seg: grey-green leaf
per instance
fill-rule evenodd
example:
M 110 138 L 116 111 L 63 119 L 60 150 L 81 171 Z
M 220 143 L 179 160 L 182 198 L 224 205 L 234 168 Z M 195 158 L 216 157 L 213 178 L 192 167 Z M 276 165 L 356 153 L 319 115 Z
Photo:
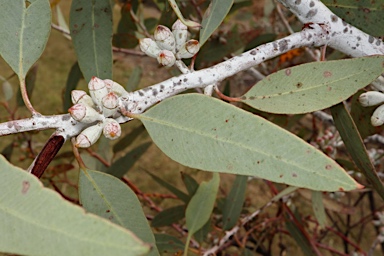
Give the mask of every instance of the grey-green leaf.
M 137 236 L 142 240 L 150 244 L 155 245 L 155 239 L 152 231 L 142 209 L 140 202 L 135 194 L 128 186 L 118 179 L 110 175 L 101 172 L 90 170 L 85 170 L 81 169 L 79 177 L 79 192 L 80 202 L 87 211 L 95 214 L 132 231 Z M 159 255 L 155 246 L 149 255 Z
M 225 198 L 223 210 L 223 229 L 228 230 L 234 226 L 237 222 L 240 216 L 245 198 L 246 187 L 248 178 L 247 176 L 237 175 L 233 184 L 230 192 L 226 198 Z
M 236 107 L 214 98 L 199 94 L 184 94 L 167 99 L 137 117 L 141 119 L 153 140 L 160 149 L 172 159 L 186 166 L 214 172 L 222 172 L 252 176 L 256 176 L 276 182 L 323 191 L 353 190 L 360 187 L 335 161 L 294 135 L 266 120 Z
M 219 26 L 225 18 L 228 13 L 230 10 L 234 2 L 234 0 L 213 0 L 205 12 L 202 21 L 202 27 L 200 31 L 200 34 L 199 41 L 202 46 L 207 40 Z
M 30 5 L 26 7 L 26 0 L 0 0 L 0 22 L 1 26 L 0 33 L 0 53 L 3 58 L 11 67 L 19 77 L 24 78 L 31 67 L 38 59 L 41 55 L 47 42 L 49 36 L 51 25 L 51 12 L 49 0 L 30 0 Z
M 61 256 L 76 255 L 142 255 L 148 252 L 150 247 L 139 240 L 130 232 L 110 222 L 91 214 L 86 214 L 83 209 L 66 201 L 57 193 L 44 187 L 36 177 L 8 163 L 3 156 L 0 156 L 0 231 L 0 251 L 19 255 L 56 255 Z
M 73 103 L 72 104 L 71 91 L 75 90 L 81 78 L 83 77 L 80 68 L 77 61 L 72 66 L 68 75 L 64 94 L 63 105 L 63 111 L 66 113 Z
M 153 219 L 151 223 L 152 228 L 153 227 L 158 227 L 169 226 L 174 223 L 175 223 L 185 217 L 185 205 L 177 205 L 179 206 L 172 207 L 164 210 L 156 215 Z
M 324 228 L 326 225 L 326 215 L 324 205 L 323 203 L 322 192 L 318 191 L 312 191 L 312 206 L 314 213 L 315 216 L 321 228 Z
M 163 255 L 174 255 L 184 249 L 184 243 L 175 237 L 165 234 L 155 234 L 156 242 L 159 252 Z
M 95 1 L 83 0 L 72 1 L 70 13 L 70 30 L 73 43 L 80 67 L 86 81 L 89 81 L 94 75 L 102 79 L 112 79 L 112 13 L 110 0 L 99 0 Z
M 195 194 L 191 199 L 187 207 L 186 212 L 186 225 L 188 229 L 188 234 L 187 238 L 186 249 L 193 234 L 204 226 L 208 221 L 213 210 L 218 190 L 219 189 L 220 177 L 218 173 L 214 173 L 213 177 L 210 181 L 201 183 Z
M 371 82 L 384 72 L 384 56 L 372 56 L 366 57 L 333 61 L 308 63 L 279 71 L 268 76 L 254 86 L 245 95 L 240 98 L 241 101 L 252 107 L 262 111 L 281 114 L 295 114 L 306 113 L 330 107 L 346 99 Z

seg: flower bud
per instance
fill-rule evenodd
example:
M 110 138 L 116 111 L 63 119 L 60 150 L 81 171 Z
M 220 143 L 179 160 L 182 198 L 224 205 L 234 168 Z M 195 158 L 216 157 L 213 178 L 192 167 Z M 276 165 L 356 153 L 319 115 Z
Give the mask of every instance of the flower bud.
M 381 105 L 376 109 L 372 115 L 371 120 L 372 125 L 375 126 L 379 126 L 384 124 L 384 105 Z
M 77 147 L 84 148 L 90 147 L 92 145 L 97 142 L 102 132 L 104 124 L 102 123 L 98 123 L 98 124 L 91 126 L 83 130 L 76 138 L 75 146 Z
M 166 50 L 162 50 L 159 54 L 157 58 L 158 63 L 166 67 L 170 67 L 174 65 L 176 60 L 175 55 L 170 51 Z
M 172 32 L 175 38 L 176 48 L 176 52 L 178 52 L 182 45 L 187 42 L 188 32 L 186 24 L 185 26 L 179 19 L 173 24 L 172 28 Z
M 79 122 L 86 123 L 94 123 L 92 122 L 103 120 L 103 116 L 100 114 L 93 108 L 85 104 L 80 103 L 72 106 L 68 111 L 73 119 L 74 119 Z
M 75 90 L 71 91 L 71 97 L 73 104 L 77 104 L 79 103 L 87 105 L 91 107 L 95 106 L 94 105 L 94 103 L 92 99 L 85 91 L 79 90 Z
M 200 48 L 200 45 L 198 41 L 193 39 L 186 42 L 186 43 L 182 45 L 179 51 L 177 52 L 176 57 L 178 59 L 186 58 L 190 58 L 197 54 Z
M 103 115 L 106 117 L 112 116 L 113 115 L 117 112 L 118 108 L 119 101 L 117 96 L 114 92 L 110 92 L 110 93 L 103 97 L 102 102 Z
M 101 106 L 101 102 L 102 98 L 108 94 L 108 89 L 104 81 L 96 77 L 92 77 L 88 85 L 89 91 L 92 98 L 95 103 L 99 106 Z
M 363 107 L 366 107 L 378 105 L 384 103 L 384 94 L 380 92 L 374 91 L 368 91 L 370 92 L 362 93 L 359 97 L 359 101 Z
M 120 137 L 121 135 L 121 127 L 119 123 L 115 120 L 110 118 L 108 118 L 105 120 L 105 124 L 103 129 L 103 133 L 105 137 L 109 139 L 114 140 Z
M 147 55 L 153 58 L 157 58 L 158 55 L 161 50 L 154 40 L 153 40 L 150 38 L 143 38 L 145 39 L 140 39 L 139 42 L 141 51 L 142 51 Z
M 109 79 L 105 79 L 104 81 L 106 85 L 109 92 L 114 92 L 117 96 L 121 97 L 120 96 L 127 94 L 127 92 L 122 85 L 119 84 Z
M 161 49 L 168 50 L 174 52 L 175 52 L 176 46 L 175 42 L 175 38 L 173 34 L 169 28 L 161 25 L 158 25 L 155 30 L 154 33 L 154 38 L 157 44 L 160 48 Z

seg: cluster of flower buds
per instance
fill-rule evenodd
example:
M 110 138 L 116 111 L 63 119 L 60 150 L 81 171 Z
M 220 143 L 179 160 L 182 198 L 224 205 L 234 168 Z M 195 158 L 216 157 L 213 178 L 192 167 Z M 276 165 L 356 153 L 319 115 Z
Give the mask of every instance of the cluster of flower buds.
M 125 89 L 119 84 L 109 79 L 103 80 L 93 76 L 88 85 L 90 96 L 85 91 L 77 90 L 73 90 L 71 93 L 73 105 L 68 111 L 73 119 L 79 122 L 91 124 L 95 122 L 95 124 L 83 130 L 76 138 L 76 147 L 80 147 L 84 148 L 89 147 L 95 143 L 103 133 L 105 137 L 112 140 L 120 137 L 121 133 L 121 128 L 119 123 L 114 118 L 120 117 L 119 106 L 119 97 L 126 93 Z
M 187 41 L 188 33 L 187 26 L 183 24 L 179 19 L 172 25 L 172 31 L 167 27 L 160 25 L 157 26 L 154 33 L 154 40 L 150 38 L 145 38 L 140 40 L 140 49 L 149 56 L 157 59 L 160 64 L 166 67 L 170 67 L 174 65 L 176 60 L 193 57 L 200 49 L 200 45 L 198 41 L 193 39 Z
M 362 93 L 359 97 L 359 102 L 360 102 L 362 106 L 366 107 L 380 105 L 373 113 L 371 118 L 371 122 L 373 126 L 379 126 L 384 124 L 384 94 L 380 92 L 376 91 L 368 91 L 370 92 Z

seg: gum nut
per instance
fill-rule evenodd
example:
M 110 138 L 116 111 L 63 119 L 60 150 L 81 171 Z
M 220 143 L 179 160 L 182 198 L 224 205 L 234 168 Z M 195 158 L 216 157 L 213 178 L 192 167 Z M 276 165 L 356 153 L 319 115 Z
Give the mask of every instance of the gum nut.
M 119 138 L 121 135 L 121 127 L 119 123 L 115 120 L 110 118 L 107 118 L 103 129 L 103 133 L 106 138 L 113 140 Z
M 189 28 L 184 24 L 183 24 L 178 18 L 172 26 L 172 30 L 174 31 L 177 30 L 186 30 Z
M 179 19 L 173 24 L 172 28 L 172 32 L 175 38 L 176 48 L 176 52 L 179 51 L 179 50 L 184 43 L 186 43 L 188 36 L 188 32 L 186 24 L 185 26 Z
M 380 92 L 374 91 L 370 91 L 365 93 L 364 93 L 359 96 L 359 101 L 363 107 L 373 106 L 378 105 L 384 103 L 384 94 Z
M 174 65 L 176 60 L 175 55 L 170 51 L 166 50 L 162 50 L 158 56 L 157 59 L 158 63 L 166 67 L 170 67 Z
M 124 95 L 128 93 L 124 88 L 124 87 L 116 82 L 113 81 L 109 79 L 105 79 L 104 81 L 109 91 L 109 92 L 113 92 L 117 95 L 120 96 Z
M 75 147 L 85 148 L 89 147 L 95 143 L 96 143 L 102 133 L 104 124 L 100 123 L 97 124 L 92 126 L 91 126 L 83 130 L 76 138 Z
M 197 54 L 200 48 L 200 45 L 198 41 L 193 39 L 188 41 L 180 48 L 180 49 L 176 55 L 177 59 L 188 58 L 190 58 Z
M 68 111 L 73 119 L 74 119 L 79 122 L 86 123 L 92 123 L 96 121 L 102 120 L 103 118 L 96 110 L 89 106 L 81 103 L 72 106 Z
M 80 98 L 81 99 L 84 95 L 88 95 L 87 94 L 85 91 L 79 90 L 72 90 L 71 93 L 71 99 L 73 104 L 77 104 Z
M 140 49 L 147 55 L 153 58 L 157 58 L 157 56 L 161 50 L 154 40 L 153 40 L 150 38 L 145 38 L 139 40 Z
M 114 115 L 117 112 L 119 104 L 118 96 L 113 92 L 109 92 L 104 98 L 103 96 L 102 102 L 103 114 L 106 118 L 107 117 Z
M 88 85 L 90 95 L 95 104 L 96 104 L 99 106 L 101 106 L 101 101 L 104 96 L 108 94 L 108 89 L 104 81 L 96 77 L 92 77 L 92 78 Z
M 373 126 L 380 126 L 384 124 L 384 105 L 381 105 L 374 111 L 371 118 L 371 122 Z
M 158 25 L 155 30 L 154 33 L 154 37 L 157 44 L 161 49 L 168 50 L 174 52 L 175 50 L 176 45 L 175 42 L 175 38 L 173 34 L 169 28 L 161 25 Z

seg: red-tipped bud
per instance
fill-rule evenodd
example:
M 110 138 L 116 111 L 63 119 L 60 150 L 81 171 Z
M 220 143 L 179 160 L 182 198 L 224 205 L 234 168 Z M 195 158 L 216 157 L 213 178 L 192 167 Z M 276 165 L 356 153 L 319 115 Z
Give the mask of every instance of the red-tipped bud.
M 105 117 L 109 117 L 113 115 L 117 112 L 119 103 L 118 97 L 114 92 L 110 92 L 110 93 L 103 97 L 102 102 L 102 106 L 103 114 Z
M 179 51 L 177 52 L 176 57 L 178 59 L 186 58 L 190 58 L 197 54 L 200 48 L 200 45 L 198 41 L 193 39 L 188 41 L 183 45 L 182 45 Z
M 72 106 L 68 111 L 73 119 L 74 119 L 79 122 L 86 123 L 92 123 L 96 121 L 99 121 L 104 119 L 102 115 L 97 112 L 96 110 L 89 106 L 84 104 L 79 103 Z
M 99 106 L 101 106 L 101 101 L 104 96 L 108 94 L 108 89 L 104 81 L 96 77 L 92 77 L 92 78 L 89 83 L 88 86 L 90 94 L 94 102 Z
M 94 105 L 94 103 L 92 99 L 85 91 L 79 90 L 73 90 L 71 93 L 71 97 L 73 104 L 77 104 L 79 103 L 87 105 L 93 107 Z
M 114 140 L 120 137 L 121 135 L 121 127 L 119 123 L 115 120 L 110 118 L 107 118 L 103 129 L 103 133 L 105 137 L 109 139 Z
M 154 33 L 154 38 L 157 44 L 160 48 L 161 49 L 168 50 L 174 52 L 175 52 L 176 46 L 175 42 L 175 38 L 173 34 L 169 28 L 161 25 L 158 25 L 155 30 Z
M 153 40 L 150 38 L 143 38 L 145 39 L 140 39 L 139 42 L 141 51 L 142 51 L 147 55 L 153 58 L 157 58 L 158 55 L 161 50 L 154 40 Z
M 122 85 L 119 84 L 109 79 L 105 79 L 104 81 L 106 85 L 109 92 L 113 92 L 120 97 L 121 96 L 127 94 L 127 92 Z
M 85 148 L 89 147 L 95 143 L 96 143 L 100 136 L 102 132 L 104 124 L 102 123 L 98 123 L 98 124 L 91 126 L 83 130 L 76 138 L 75 146 L 81 148 Z
M 158 63 L 166 67 L 170 67 L 174 65 L 176 60 L 175 55 L 170 51 L 166 50 L 162 50 L 159 54 L 157 58 Z

